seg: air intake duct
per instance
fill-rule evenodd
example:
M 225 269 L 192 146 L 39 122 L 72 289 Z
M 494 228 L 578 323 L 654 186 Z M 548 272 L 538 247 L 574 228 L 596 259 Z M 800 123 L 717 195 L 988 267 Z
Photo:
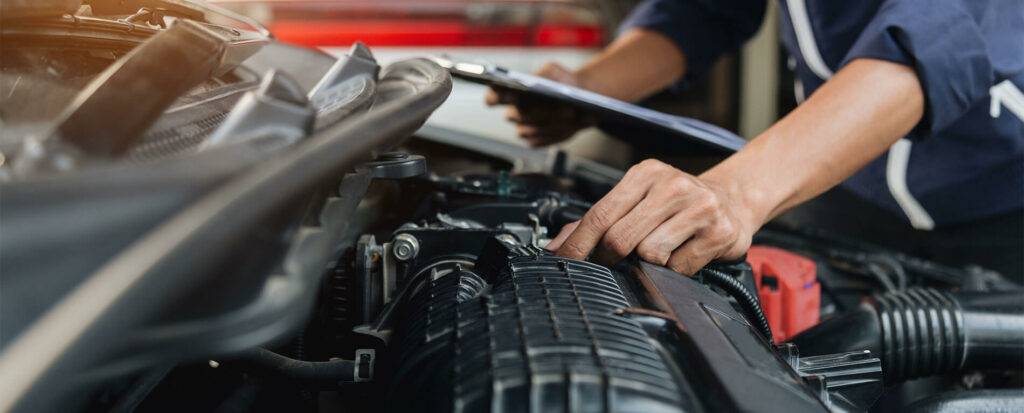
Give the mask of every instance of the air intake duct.
M 881 357 L 885 384 L 893 384 L 911 379 L 967 369 L 1020 369 L 1024 364 L 1024 290 L 1006 292 L 962 293 L 953 294 L 929 288 L 914 288 L 902 291 L 877 295 L 863 303 L 858 309 L 824 322 L 793 338 L 791 342 L 797 346 L 801 354 L 809 356 L 849 351 L 868 350 Z
M 414 293 L 402 310 L 395 336 L 397 367 L 388 401 L 390 411 L 460 412 L 475 411 L 510 412 L 549 412 L 568 411 L 672 413 L 684 410 L 681 390 L 665 361 L 638 322 L 616 312 L 630 305 L 609 269 L 594 264 L 556 257 L 535 248 L 504 245 L 501 249 L 488 249 L 473 266 L 443 271 L 433 270 L 412 281 Z M 492 238 L 490 248 L 498 245 Z

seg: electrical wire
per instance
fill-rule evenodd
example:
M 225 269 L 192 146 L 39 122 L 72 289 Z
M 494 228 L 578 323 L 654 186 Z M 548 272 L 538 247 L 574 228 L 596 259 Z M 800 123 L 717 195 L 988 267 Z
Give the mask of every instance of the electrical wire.
M 735 277 L 715 269 L 705 267 L 700 271 L 704 281 L 723 290 L 736 300 L 756 329 L 766 338 L 769 343 L 773 342 L 772 333 L 766 317 L 758 299 L 741 283 Z

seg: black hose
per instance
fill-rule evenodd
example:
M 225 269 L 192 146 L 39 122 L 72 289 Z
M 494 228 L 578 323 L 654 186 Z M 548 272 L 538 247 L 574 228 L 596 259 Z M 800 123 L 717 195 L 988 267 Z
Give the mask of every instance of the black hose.
M 548 220 L 552 227 L 559 229 L 570 223 L 581 220 L 586 211 L 572 206 L 563 206 L 552 210 L 548 217 Z
M 904 291 L 876 295 L 856 309 L 826 321 L 801 333 L 789 341 L 799 348 L 801 355 L 813 356 L 841 352 L 869 350 L 881 359 L 885 383 L 893 384 L 912 379 L 968 369 L 1020 370 L 1024 364 L 1024 303 L 1024 291 L 973 293 L 962 292 L 954 294 L 929 288 L 911 288 Z
M 331 385 L 335 385 L 339 382 L 353 382 L 356 376 L 357 363 L 351 360 L 307 361 L 293 359 L 266 349 L 257 348 L 234 362 L 239 367 L 257 374 L 311 383 L 321 382 Z
M 543 224 L 547 226 L 552 230 L 557 231 L 566 225 L 573 222 L 581 220 L 587 210 L 576 205 L 577 203 L 552 201 L 542 205 L 538 212 Z
M 757 297 L 752 293 L 740 282 L 733 276 L 717 270 L 705 267 L 700 271 L 704 281 L 723 290 L 736 300 L 748 318 L 767 340 L 769 343 L 773 343 L 772 333 L 769 324 Z

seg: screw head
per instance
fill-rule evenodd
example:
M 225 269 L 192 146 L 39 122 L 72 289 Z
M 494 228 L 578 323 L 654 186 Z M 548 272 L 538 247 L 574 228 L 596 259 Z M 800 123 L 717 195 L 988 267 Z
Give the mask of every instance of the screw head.
M 400 261 L 406 261 L 412 259 L 418 254 L 419 246 L 418 240 L 412 235 L 403 233 L 396 236 L 392 245 L 392 252 L 396 259 Z

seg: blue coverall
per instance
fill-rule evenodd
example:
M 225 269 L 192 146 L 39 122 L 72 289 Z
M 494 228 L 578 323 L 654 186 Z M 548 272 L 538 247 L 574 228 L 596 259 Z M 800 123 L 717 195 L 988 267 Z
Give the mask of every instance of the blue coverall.
M 848 62 L 863 57 L 897 62 L 915 68 L 926 96 L 925 116 L 909 135 L 894 144 L 889 151 L 840 185 L 857 198 L 886 212 L 921 232 L 961 227 L 996 217 L 1024 215 L 1024 92 L 1024 0 L 780 0 L 783 27 L 782 40 L 792 59 L 799 91 L 808 96 Z M 687 71 L 682 86 L 702 76 L 722 53 L 736 50 L 759 29 L 765 13 L 767 0 L 646 0 L 625 21 L 623 30 L 638 27 L 660 32 L 675 42 L 687 58 Z M 1011 225 L 1023 225 L 1018 217 Z

